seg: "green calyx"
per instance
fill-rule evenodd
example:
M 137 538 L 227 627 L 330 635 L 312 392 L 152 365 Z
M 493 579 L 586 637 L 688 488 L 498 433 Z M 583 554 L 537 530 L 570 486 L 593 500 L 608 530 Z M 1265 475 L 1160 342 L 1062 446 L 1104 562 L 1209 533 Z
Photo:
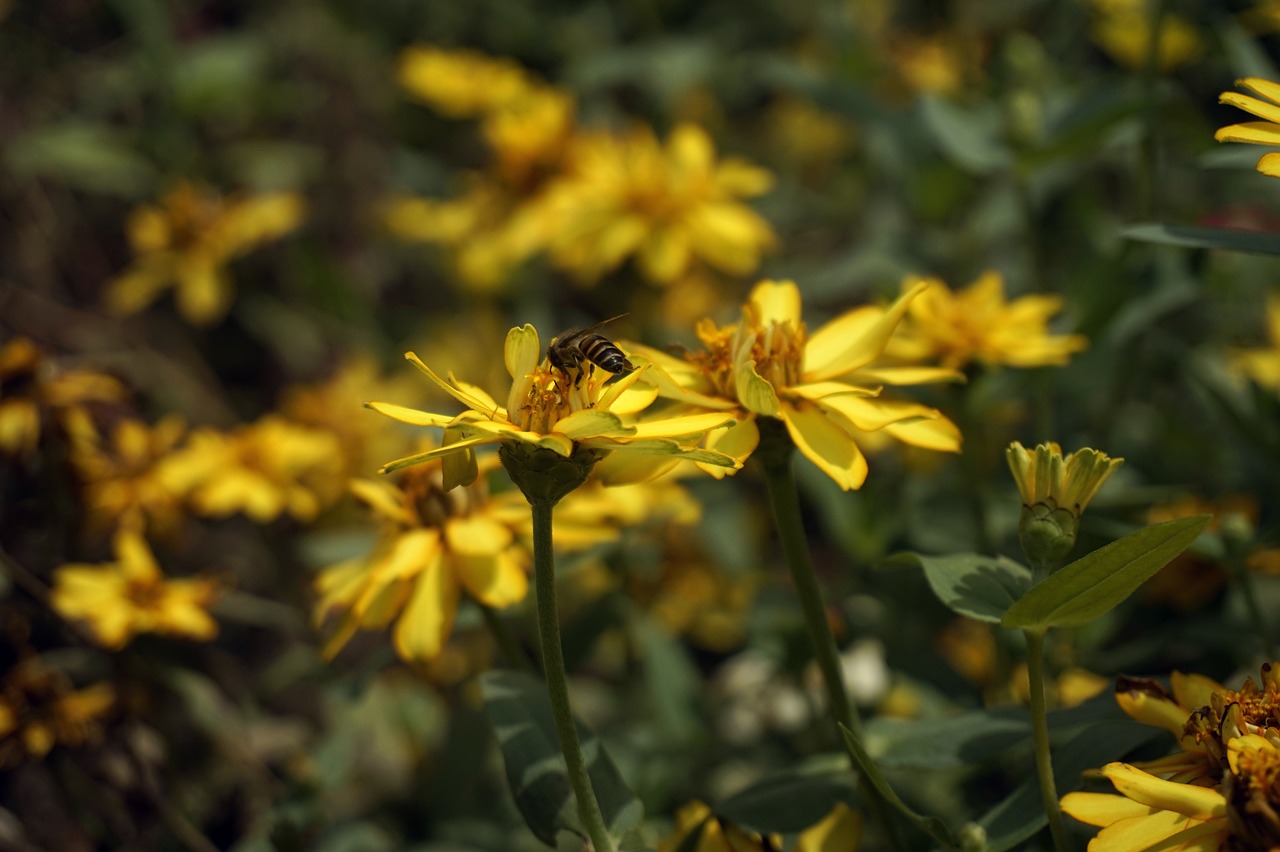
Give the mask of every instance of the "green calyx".
M 499 448 L 499 458 L 512 480 L 520 489 L 530 504 L 544 503 L 553 505 L 583 484 L 601 455 L 598 451 L 576 447 L 568 458 L 547 448 L 525 443 L 505 442 Z
M 1019 522 L 1019 540 L 1026 558 L 1041 575 L 1046 575 L 1061 566 L 1075 545 L 1079 527 L 1079 517 L 1068 509 L 1058 507 L 1051 502 L 1039 502 L 1031 506 L 1023 505 Z

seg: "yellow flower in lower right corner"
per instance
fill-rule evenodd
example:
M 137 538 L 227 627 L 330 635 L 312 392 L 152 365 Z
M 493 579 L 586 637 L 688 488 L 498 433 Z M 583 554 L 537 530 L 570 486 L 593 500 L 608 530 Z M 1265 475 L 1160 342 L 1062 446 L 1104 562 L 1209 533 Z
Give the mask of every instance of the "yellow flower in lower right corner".
M 1217 142 L 1236 142 L 1274 146 L 1280 146 L 1280 84 L 1257 77 L 1248 77 L 1236 81 L 1237 85 L 1252 91 L 1262 98 L 1235 92 L 1223 92 L 1219 97 L 1219 102 L 1237 107 L 1264 120 L 1230 125 L 1221 128 L 1214 134 Z M 1254 167 L 1261 173 L 1270 176 L 1280 176 L 1280 153 L 1263 154 Z
M 146 541 L 137 531 L 125 528 L 119 531 L 114 542 L 117 562 L 101 564 L 68 563 L 55 570 L 51 601 L 53 608 L 66 619 L 85 623 L 99 644 L 111 650 L 120 650 L 140 633 L 155 633 L 204 641 L 213 638 L 217 632 L 217 623 L 207 610 L 219 592 L 217 582 L 207 578 L 169 579 L 164 576 Z

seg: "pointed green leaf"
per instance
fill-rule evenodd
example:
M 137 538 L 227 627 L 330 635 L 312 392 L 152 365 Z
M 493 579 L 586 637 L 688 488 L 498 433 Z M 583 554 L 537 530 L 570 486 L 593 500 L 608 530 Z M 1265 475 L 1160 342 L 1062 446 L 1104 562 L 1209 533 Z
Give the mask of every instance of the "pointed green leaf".
M 1035 630 L 1084 624 L 1104 614 L 1124 600 L 1149 578 L 1192 543 L 1209 522 L 1211 516 L 1197 516 L 1169 521 L 1143 528 L 1095 551 L 1059 570 L 1032 588 L 1007 611 L 1002 621 L 1005 627 Z
M 937 840 L 944 848 L 953 849 L 957 847 L 957 843 L 943 822 L 935 817 L 918 814 L 907 806 L 898 796 L 883 776 L 859 739 L 850 729 L 841 724 L 840 729 L 848 751 L 866 778 L 880 793 L 886 802 L 905 816 L 921 830 Z
M 948 556 L 924 556 L 913 553 L 905 553 L 894 557 L 892 563 L 918 565 L 923 569 L 930 587 L 942 603 L 958 614 L 989 623 L 999 623 L 1010 606 L 1021 597 L 1031 585 L 1031 570 L 1013 560 L 1003 557 L 989 557 L 976 554 L 959 554 Z
M 768 776 L 720 803 L 714 809 L 715 814 L 747 829 L 765 834 L 801 832 L 820 821 L 840 802 L 851 803 L 854 797 L 853 779 L 846 764 L 842 772 L 808 773 L 793 771 Z
M 1131 226 L 1123 231 L 1122 235 L 1130 239 L 1191 248 L 1218 249 L 1246 253 L 1270 255 L 1280 255 L 1280 235 L 1268 232 L 1189 226 L 1183 226 L 1148 223 Z
M 504 759 L 508 782 L 517 805 L 533 834 L 553 848 L 560 829 L 586 836 L 577 819 L 577 810 L 557 736 L 554 720 L 544 684 L 538 679 L 525 673 L 509 671 L 489 671 L 480 678 L 485 714 L 493 725 Z M 594 734 L 579 723 L 578 729 L 592 785 L 610 833 L 616 840 L 640 823 L 644 808 L 639 799 L 624 783 L 616 766 Z

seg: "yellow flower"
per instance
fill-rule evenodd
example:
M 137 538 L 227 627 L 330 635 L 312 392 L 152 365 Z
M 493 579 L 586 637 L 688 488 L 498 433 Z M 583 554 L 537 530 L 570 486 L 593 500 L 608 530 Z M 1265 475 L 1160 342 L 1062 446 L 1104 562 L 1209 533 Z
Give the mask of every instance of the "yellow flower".
M 123 528 L 114 537 L 117 562 L 96 565 L 79 563 L 66 564 L 55 570 L 51 601 L 53 608 L 68 620 L 84 621 L 99 643 L 108 649 L 117 650 L 123 647 L 137 634 L 156 633 L 207 641 L 217 634 L 217 624 L 206 610 L 218 594 L 218 585 L 210 579 L 165 579 L 144 538 L 135 530 Z
M 175 533 L 183 517 L 184 493 L 164 475 L 164 464 L 187 430 L 181 418 L 170 416 L 150 427 L 138 420 L 124 419 L 117 423 L 108 442 L 95 429 L 73 437 L 71 461 L 83 484 L 85 502 L 91 525 L 99 530 L 128 525 L 140 530 L 150 524 L 154 532 L 161 535 Z
M 1238 79 L 1235 84 L 1250 90 L 1266 100 L 1234 92 L 1223 92 L 1218 100 L 1222 103 L 1237 107 L 1264 120 L 1221 127 L 1215 134 L 1215 139 L 1220 142 L 1237 142 L 1276 146 L 1280 146 L 1280 84 L 1257 77 Z M 1263 154 L 1255 166 L 1258 171 L 1269 176 L 1280 176 L 1280 153 Z
M 1092 0 L 1097 14 L 1092 30 L 1093 40 L 1117 62 L 1133 69 L 1145 68 L 1152 32 L 1152 22 L 1148 4 L 1143 0 Z M 1156 68 L 1165 72 L 1198 59 L 1203 52 L 1203 43 L 1195 26 L 1180 15 L 1167 12 L 1161 16 L 1156 58 Z
M 78 690 L 73 689 L 65 675 L 47 667 L 36 656 L 26 656 L 9 670 L 0 686 L 0 768 L 9 769 L 21 762 L 25 756 L 41 759 L 56 745 L 75 746 L 96 740 L 101 735 L 101 721 L 115 703 L 115 690 L 109 683 L 100 683 Z
M 889 46 L 892 66 L 911 90 L 918 93 L 949 95 L 959 92 L 965 85 L 977 63 L 979 47 L 951 34 L 921 35 L 903 33 L 892 37 Z
M 525 96 L 534 84 L 527 73 L 517 64 L 509 60 L 492 58 L 478 52 L 467 50 L 451 50 L 429 46 L 415 46 L 406 49 L 401 55 L 398 72 L 399 82 L 411 95 L 447 116 L 461 118 L 477 116 L 505 106 Z
M 768 223 L 739 200 L 765 193 L 773 182 L 766 170 L 734 157 L 717 162 L 712 140 L 701 127 L 682 123 L 661 146 L 650 128 L 638 128 L 625 135 L 598 133 L 580 136 L 573 148 L 565 176 L 549 189 L 549 206 L 557 222 L 551 245 L 552 261 L 590 283 L 634 255 L 644 276 L 653 283 L 669 286 L 699 261 L 731 275 L 746 275 L 757 269 L 761 253 L 775 244 L 775 236 Z
M 731 413 L 740 422 L 710 435 L 709 446 L 743 461 L 757 448 L 760 437 L 758 417 L 780 419 L 798 450 L 847 491 L 862 486 L 868 467 L 857 441 L 860 434 L 882 430 L 906 444 L 941 451 L 958 452 L 961 438 L 956 426 L 933 408 L 910 402 L 882 399 L 879 395 L 884 384 L 910 384 L 955 378 L 954 371 L 928 367 L 874 367 L 910 303 L 925 287 L 924 283 L 904 294 L 889 309 L 854 310 L 834 319 L 809 336 L 802 320 L 800 291 L 792 281 L 762 281 L 753 289 L 739 324 L 721 328 L 704 319 L 696 330 L 706 349 L 678 358 L 648 347 L 636 347 L 638 360 L 648 360 L 650 378 L 664 395 L 690 408 Z
M 322 495 L 335 491 L 327 484 L 341 472 L 340 446 L 335 434 L 294 424 L 274 414 L 225 434 L 208 428 L 193 431 L 185 448 L 166 459 L 163 476 L 173 487 L 190 494 L 191 505 L 203 516 L 222 517 L 241 512 L 261 524 L 286 513 L 301 521 L 311 521 L 322 507 Z
M 439 658 L 451 633 L 462 592 L 488 607 L 503 608 L 520 602 L 527 596 L 531 525 L 528 504 L 514 489 L 491 496 L 487 478 L 500 464 L 494 455 L 478 459 L 476 480 L 464 487 L 445 490 L 445 460 L 438 458 L 402 471 L 397 484 L 361 479 L 351 481 L 351 490 L 374 514 L 383 528 L 373 552 L 326 568 L 315 581 L 318 601 L 314 612 L 317 624 L 338 613 L 342 614 L 323 652 L 328 659 L 336 655 L 358 629 L 379 630 L 395 622 L 393 637 L 397 653 L 406 660 L 425 663 Z M 620 524 L 637 521 L 633 514 L 638 495 L 619 503 L 612 492 L 627 492 L 642 486 L 631 486 L 600 493 L 588 488 L 568 496 L 559 506 L 552 533 L 556 548 L 579 549 L 617 539 Z M 651 501 L 639 499 L 651 511 L 657 512 Z
M 1037 570 L 1043 572 L 1056 569 L 1075 546 L 1081 515 L 1099 489 L 1123 463 L 1123 459 L 1111 459 L 1104 453 L 1088 448 L 1063 456 L 1059 445 L 1053 442 L 1038 444 L 1033 452 L 1029 452 L 1018 442 L 1013 442 L 1005 454 L 1022 500 L 1022 508 L 1019 523 L 1019 539 L 1025 555 Z
M 442 446 L 386 464 L 383 473 L 431 459 L 464 453 L 472 457 L 475 447 L 490 444 L 548 450 L 567 460 L 576 453 L 636 458 L 647 470 L 629 469 L 614 481 L 638 481 L 658 475 L 662 458 L 680 458 L 712 465 L 734 466 L 732 458 L 691 446 L 708 430 L 732 423 L 732 416 L 714 413 L 628 423 L 623 421 L 643 411 L 656 399 L 657 391 L 636 386 L 645 371 L 640 368 L 612 382 L 613 375 L 588 361 L 583 368 L 563 371 L 543 356 L 538 334 L 531 324 L 509 330 L 503 358 L 512 382 L 504 407 L 483 390 L 453 377 L 442 379 L 411 352 L 405 355 L 436 385 L 468 408 L 458 416 L 426 412 L 382 402 L 368 403 L 371 408 L 410 425 L 441 427 L 458 434 L 461 440 L 449 440 Z M 462 482 L 446 476 L 447 486 Z
M 19 456 L 34 451 L 40 441 L 42 421 L 48 417 L 57 417 L 69 431 L 75 428 L 68 421 L 87 404 L 97 402 L 120 402 L 127 396 L 124 386 L 113 377 L 87 369 L 69 369 L 49 358 L 29 338 L 17 337 L 0 347 L 0 453 Z
M 679 809 L 676 816 L 676 826 L 671 836 L 659 843 L 659 852 L 671 852 L 686 848 L 693 852 L 766 852 L 782 848 L 782 838 L 778 835 L 764 836 L 741 828 L 716 816 L 705 803 L 695 800 Z M 792 852 L 855 852 L 860 848 L 863 830 L 862 813 L 853 810 L 843 803 L 837 803 L 830 813 L 819 822 L 802 832 L 796 839 Z M 697 836 L 696 845 L 687 846 L 692 836 Z
M 912 304 L 899 333 L 890 345 L 889 354 L 909 360 L 939 359 L 946 368 L 961 369 L 975 360 L 990 366 L 1003 365 L 1025 367 L 1066 364 L 1071 355 L 1086 348 L 1089 341 L 1082 335 L 1052 335 L 1048 329 L 1048 319 L 1062 308 L 1062 298 L 1055 296 L 1035 295 L 1006 300 L 1000 272 L 988 271 L 967 289 L 954 293 L 939 279 L 909 278 L 903 285 L 905 291 L 925 280 L 931 285 Z
M 1218 784 L 1210 787 L 1163 779 L 1126 763 L 1110 763 L 1100 773 L 1112 782 L 1121 795 L 1079 792 L 1069 794 L 1061 799 L 1062 810 L 1080 821 L 1103 828 L 1088 848 L 1120 852 L 1138 852 L 1150 849 L 1235 849 L 1268 850 L 1280 848 L 1280 751 L 1274 741 L 1253 734 L 1230 738 L 1226 744 L 1227 770 Z
M 238 198 L 221 198 L 204 188 L 191 183 L 180 183 L 155 206 L 147 205 L 134 209 L 127 223 L 128 237 L 136 258 L 131 266 L 107 286 L 106 303 L 117 314 L 130 315 L 147 307 L 166 287 L 174 287 L 178 310 L 187 321 L 203 326 L 223 318 L 232 298 L 232 287 L 225 268 L 228 262 L 260 245 L 276 239 L 295 229 L 303 217 L 303 199 L 295 193 L 268 193 Z
M 1273 294 L 1268 298 L 1266 311 L 1269 346 L 1259 348 L 1239 350 L 1233 353 L 1231 359 L 1231 367 L 1238 374 L 1253 380 L 1261 387 L 1280 394 L 1280 294 Z M 1274 144 L 1280 144 L 1280 127 L 1277 127 L 1277 140 Z M 1280 115 L 1280 106 L 1276 111 Z

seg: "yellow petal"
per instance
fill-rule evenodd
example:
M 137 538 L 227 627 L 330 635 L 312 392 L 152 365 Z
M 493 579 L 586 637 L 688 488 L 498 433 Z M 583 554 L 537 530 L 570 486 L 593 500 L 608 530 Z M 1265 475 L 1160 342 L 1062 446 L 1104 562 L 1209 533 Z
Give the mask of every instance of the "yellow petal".
M 1186 674 L 1176 670 L 1171 677 L 1171 685 L 1174 699 L 1185 711 L 1185 716 L 1211 703 L 1213 694 L 1226 691 L 1225 686 L 1210 678 L 1196 673 Z M 1175 733 L 1181 733 L 1181 729 Z
M 405 358 L 411 362 L 441 389 L 471 409 L 492 416 L 496 416 L 500 409 L 491 398 L 481 398 L 467 393 L 442 379 L 421 361 L 415 353 L 409 352 L 405 354 Z
M 783 419 L 796 446 L 804 456 L 812 461 L 844 490 L 853 490 L 861 487 L 867 475 L 867 464 L 865 458 L 849 434 L 829 418 L 813 403 L 799 401 L 788 403 L 784 408 Z
M 670 227 L 654 230 L 642 246 L 639 255 L 640 265 L 647 278 L 653 282 L 664 284 L 674 281 L 689 265 L 691 254 L 688 237 L 683 231 Z
M 736 365 L 734 373 L 736 394 L 743 407 L 755 414 L 778 417 L 781 412 L 781 404 L 773 386 L 756 371 L 754 361 L 749 360 Z
M 710 430 L 728 427 L 734 424 L 734 418 L 722 412 L 709 412 L 657 419 L 637 423 L 633 431 L 634 436 L 638 438 L 662 437 L 671 438 L 690 437 L 704 433 Z
M 669 471 L 678 463 L 678 458 L 659 459 L 651 455 L 635 453 L 614 453 L 607 454 L 593 469 L 592 476 L 609 486 L 622 486 L 647 482 Z M 606 540 L 617 539 L 616 531 L 602 531 L 606 536 Z M 559 513 L 557 513 L 557 527 L 559 524 Z M 596 543 L 594 538 L 589 543 Z M 593 529 L 592 536 L 596 534 Z
M 533 371 L 537 366 L 542 356 L 542 352 L 537 331 L 530 323 L 520 327 L 515 327 L 509 330 L 504 346 L 504 362 L 508 372 L 513 380 L 519 380 Z
M 410 425 L 440 427 L 444 427 L 450 424 L 454 419 L 456 415 L 446 415 L 423 411 L 389 403 L 379 402 L 367 402 L 364 406 L 379 413 Z
M 509 548 L 493 554 L 455 555 L 454 560 L 458 575 L 469 593 L 478 601 L 491 607 L 503 608 L 524 600 L 528 592 L 528 576 L 520 560 Z
M 1280 122 L 1280 107 L 1272 103 L 1268 103 L 1250 96 L 1234 92 L 1225 92 L 1220 95 L 1220 103 L 1234 106 L 1256 116 L 1274 124 Z
M 751 292 L 749 300 L 754 307 L 762 324 L 777 323 L 788 323 L 797 328 L 802 321 L 801 294 L 796 284 L 791 280 L 776 281 L 766 280 L 758 283 Z
M 1077 820 L 1093 826 L 1104 827 L 1124 819 L 1149 815 L 1156 813 L 1156 809 L 1116 794 L 1084 792 L 1074 792 L 1062 797 L 1060 804 L 1062 811 Z
M 145 539 L 138 532 L 128 529 L 122 529 L 115 538 L 114 548 L 118 558 L 121 573 L 132 581 L 148 581 L 161 579 L 162 573 Z
M 429 660 L 438 656 L 451 630 L 457 609 L 458 587 L 452 572 L 446 569 L 442 558 L 438 557 L 417 578 L 411 595 L 396 625 L 394 636 L 394 643 L 401 657 L 410 660 Z
M 1274 152 L 1263 155 L 1257 162 L 1255 167 L 1258 172 L 1270 176 L 1280 177 L 1280 153 Z M 1280 144 L 1278 140 L 1276 144 Z
M 109 283 L 105 296 L 106 308 L 115 315 L 130 315 L 142 310 L 152 303 L 164 288 L 170 284 L 172 270 L 166 256 L 158 259 L 151 258 L 139 261 Z
M 1269 122 L 1246 122 L 1222 127 L 1215 132 L 1215 140 L 1221 142 L 1236 142 L 1267 145 L 1280 145 L 1280 127 Z
M 1280 103 L 1280 84 L 1263 78 L 1255 77 L 1247 77 L 1236 81 L 1237 85 L 1247 88 L 1264 97 L 1276 103 Z
M 1089 844 L 1089 852 L 1144 852 L 1154 847 L 1163 840 L 1191 826 L 1200 824 L 1183 815 L 1169 811 L 1157 811 L 1146 816 L 1137 816 L 1120 820 L 1103 829 Z
M 388 462 L 380 469 L 380 473 L 388 473 L 433 459 L 455 453 L 467 451 L 476 446 L 496 442 L 501 439 L 491 435 L 482 436 L 461 440 L 454 443 Z
M 226 313 L 231 303 L 232 287 L 223 270 L 211 262 L 202 259 L 183 263 L 176 272 L 177 288 L 175 293 L 178 310 L 187 321 L 197 325 L 209 325 L 221 319 Z
M 1139 722 L 1168 730 L 1176 736 L 1181 736 L 1190 713 L 1189 709 L 1183 707 L 1166 697 L 1152 694 L 1141 689 L 1123 690 L 1117 689 L 1116 700 L 1121 709 L 1132 718 Z
M 1105 765 L 1101 771 L 1113 784 L 1120 793 L 1134 800 L 1158 809 L 1173 811 L 1201 821 L 1226 815 L 1226 802 L 1222 794 L 1214 789 L 1173 782 L 1160 779 L 1130 765 L 1118 762 Z
M 390 483 L 366 479 L 354 479 L 349 482 L 348 487 L 351 493 L 371 508 L 375 513 L 383 518 L 407 525 L 413 524 L 413 515 L 405 505 L 403 492 Z
M 904 444 L 938 452 L 960 452 L 962 444 L 962 436 L 956 424 L 941 415 L 933 417 L 925 417 L 896 422 L 885 426 L 883 431 Z
M 861 814 L 840 801 L 823 820 L 803 832 L 797 840 L 792 852 L 851 852 L 860 848 L 863 831 L 863 819 Z
M 815 340 L 825 341 L 823 348 L 816 348 L 812 339 L 806 347 L 804 373 L 806 381 L 823 380 L 851 372 L 870 363 L 882 354 L 896 328 L 913 300 L 929 286 L 927 282 L 921 281 L 910 287 L 891 305 L 861 334 L 845 343 L 843 347 L 831 345 L 832 338 L 830 334 L 823 335 L 825 327 L 815 334 Z M 839 328 L 842 318 L 838 318 L 832 322 Z M 866 322 L 864 318 L 856 317 L 858 323 Z
M 630 427 L 624 427 L 618 416 L 608 411 L 597 408 L 576 411 L 557 421 L 552 430 L 575 441 L 603 435 L 627 435 L 635 431 Z

